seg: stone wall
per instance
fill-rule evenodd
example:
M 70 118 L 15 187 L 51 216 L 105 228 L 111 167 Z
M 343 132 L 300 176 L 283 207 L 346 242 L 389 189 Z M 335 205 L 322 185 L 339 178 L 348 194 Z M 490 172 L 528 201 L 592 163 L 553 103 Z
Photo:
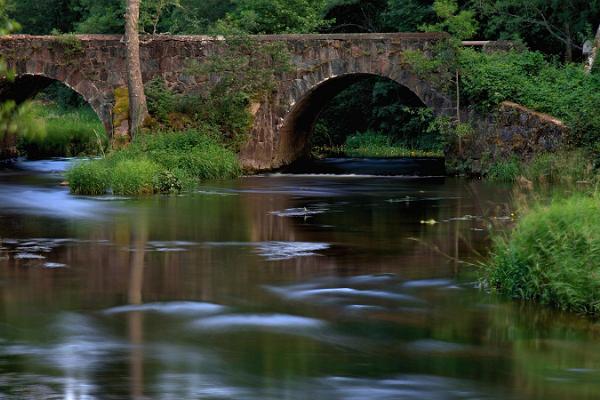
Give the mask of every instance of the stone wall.
M 462 155 L 455 144 L 448 153 L 450 164 L 456 165 L 461 164 L 475 174 L 480 174 L 485 165 L 498 160 L 504 160 L 515 158 L 526 162 L 535 154 L 555 151 L 568 144 L 569 136 L 569 129 L 563 122 L 549 115 L 537 112 L 518 104 L 510 102 L 502 102 L 496 112 L 484 117 L 473 113 L 468 117 L 474 129 L 473 134 L 463 140 Z

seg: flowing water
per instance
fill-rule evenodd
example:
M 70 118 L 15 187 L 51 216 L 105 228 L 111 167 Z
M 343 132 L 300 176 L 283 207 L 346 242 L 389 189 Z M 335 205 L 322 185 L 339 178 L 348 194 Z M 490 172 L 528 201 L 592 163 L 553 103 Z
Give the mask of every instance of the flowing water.
M 135 199 L 110 196 L 87 198 L 72 196 L 58 184 L 69 160 L 41 162 L 23 162 L 0 171 L 0 399 L 568 399 L 596 399 L 600 397 L 600 325 L 586 319 L 501 298 L 478 289 L 476 268 L 457 261 L 478 262 L 489 247 L 488 226 L 502 227 L 510 223 L 510 190 L 476 181 L 436 177 L 394 177 L 273 174 L 208 185 L 191 194 Z

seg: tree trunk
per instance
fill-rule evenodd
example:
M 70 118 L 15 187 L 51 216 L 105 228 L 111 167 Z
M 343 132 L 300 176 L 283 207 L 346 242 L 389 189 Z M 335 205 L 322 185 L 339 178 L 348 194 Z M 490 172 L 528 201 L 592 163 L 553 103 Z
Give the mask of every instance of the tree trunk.
M 131 137 L 135 136 L 143 125 L 148 115 L 147 107 L 140 62 L 140 48 L 138 27 L 140 8 L 140 0 L 128 0 L 127 7 L 125 30 L 125 37 L 127 57 L 127 69 L 129 100 L 129 128 Z
M 598 57 L 600 50 L 600 25 L 599 25 L 595 38 L 591 53 L 587 61 L 585 68 L 586 73 L 591 73 L 593 69 L 594 65 L 595 62 Z
M 573 47 L 571 31 L 570 26 L 567 22 L 565 25 L 565 32 L 567 36 L 566 38 L 565 49 L 565 61 L 568 62 L 572 62 L 573 60 Z

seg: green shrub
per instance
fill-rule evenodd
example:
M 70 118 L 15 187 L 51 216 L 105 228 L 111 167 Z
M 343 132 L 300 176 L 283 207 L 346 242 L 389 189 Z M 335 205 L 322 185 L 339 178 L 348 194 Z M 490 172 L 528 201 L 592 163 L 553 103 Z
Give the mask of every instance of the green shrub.
M 491 287 L 514 298 L 537 301 L 565 310 L 596 316 L 600 315 L 600 198 L 577 195 L 570 198 L 557 201 L 548 206 L 538 206 L 524 216 L 509 237 L 496 239 L 491 259 L 485 266 L 485 282 Z
M 148 110 L 151 115 L 160 121 L 165 122 L 169 120 L 169 115 L 177 110 L 178 99 L 176 94 L 171 91 L 166 85 L 165 81 L 160 78 L 156 78 L 145 84 L 145 92 L 147 99 Z
M 487 170 L 486 175 L 488 178 L 494 181 L 505 182 L 513 182 L 521 175 L 522 171 L 522 164 L 516 159 L 510 159 L 512 160 L 498 161 L 490 165 Z
M 72 193 L 80 195 L 102 195 L 108 190 L 110 183 L 110 172 L 101 160 L 93 160 L 88 161 L 83 161 L 78 163 L 67 172 L 66 177 L 69 183 L 70 189 Z
M 241 175 L 241 169 L 236 154 L 232 151 L 226 148 L 209 134 L 192 130 L 192 131 L 172 133 L 168 132 L 140 135 L 127 147 L 113 152 L 107 158 L 75 166 L 67 175 L 73 193 L 95 195 L 104 193 L 110 188 L 114 194 L 125 195 L 140 195 L 156 193 L 172 193 L 193 187 L 199 180 L 211 180 L 233 178 Z M 106 178 L 103 185 L 98 185 L 96 176 L 90 174 L 86 168 L 101 171 L 98 175 Z

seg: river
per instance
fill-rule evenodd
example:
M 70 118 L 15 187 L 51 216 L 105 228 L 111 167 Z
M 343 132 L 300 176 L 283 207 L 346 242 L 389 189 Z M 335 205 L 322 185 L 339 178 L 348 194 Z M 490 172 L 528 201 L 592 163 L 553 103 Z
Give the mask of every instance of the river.
M 600 395 L 600 325 L 580 317 L 502 298 L 479 289 L 477 265 L 489 250 L 489 226 L 502 229 L 510 224 L 512 193 L 509 188 L 478 181 L 438 177 L 346 175 L 273 174 L 202 186 L 196 193 L 136 199 L 107 196 L 88 198 L 72 196 L 59 184 L 69 159 L 17 163 L 0 171 L 0 399 L 359 399 L 597 399 Z

